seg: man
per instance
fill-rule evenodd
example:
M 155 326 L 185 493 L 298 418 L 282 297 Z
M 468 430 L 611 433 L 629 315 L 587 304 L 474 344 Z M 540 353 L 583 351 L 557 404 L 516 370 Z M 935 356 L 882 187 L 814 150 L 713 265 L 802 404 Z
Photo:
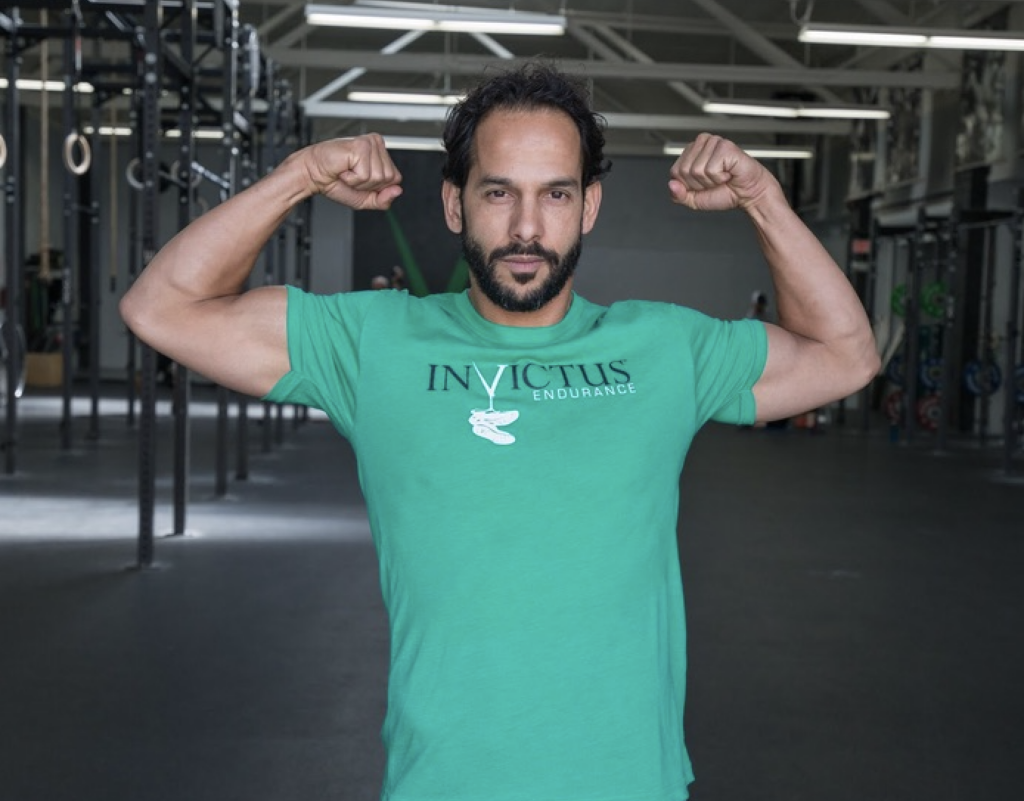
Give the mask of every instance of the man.
M 755 321 L 721 322 L 670 304 L 627 302 L 599 308 L 571 291 L 582 237 L 597 221 L 605 170 L 602 130 L 580 86 L 545 66 L 529 65 L 486 81 L 453 110 L 445 129 L 444 216 L 461 239 L 472 276 L 467 293 L 418 299 L 402 292 L 366 292 L 324 297 L 278 287 L 241 289 L 263 244 L 296 204 L 316 192 L 355 209 L 385 209 L 401 195 L 401 178 L 377 135 L 317 143 L 290 156 L 267 178 L 195 221 L 158 254 L 122 301 L 123 316 L 142 339 L 203 374 L 244 393 L 323 408 L 357 453 L 392 633 L 388 710 L 383 733 L 388 755 L 382 795 L 391 801 L 673 801 L 685 798 L 692 775 L 682 733 L 685 672 L 685 627 L 676 544 L 679 475 L 691 438 L 709 418 L 738 424 L 786 416 L 852 393 L 869 380 L 878 367 L 871 332 L 857 298 L 836 265 L 788 206 L 774 177 L 730 142 L 702 134 L 670 169 L 671 201 L 698 210 L 743 208 L 755 227 L 774 277 L 781 328 Z

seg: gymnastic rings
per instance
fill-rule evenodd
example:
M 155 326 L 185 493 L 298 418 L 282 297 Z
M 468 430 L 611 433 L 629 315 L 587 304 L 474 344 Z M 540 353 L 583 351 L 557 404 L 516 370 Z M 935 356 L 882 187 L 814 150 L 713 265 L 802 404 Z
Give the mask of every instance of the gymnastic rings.
M 91 166 L 92 155 L 91 148 L 87 138 L 77 131 L 72 131 L 65 137 L 63 148 L 63 160 L 68 171 L 77 176 L 81 176 L 87 173 Z M 75 161 L 75 153 L 76 145 L 81 156 L 80 160 Z
M 0 133 L 0 170 L 5 166 L 8 156 L 8 150 L 5 138 Z
M 144 185 L 140 177 L 136 177 L 141 175 L 141 162 L 139 158 L 135 157 L 129 161 L 126 167 L 126 179 L 130 187 L 135 190 L 142 190 Z
M 179 169 L 180 161 L 176 160 L 170 165 L 169 173 L 171 182 L 180 187 L 183 187 L 179 177 Z M 190 175 L 189 188 L 196 189 L 202 183 L 203 177 L 200 173 L 189 169 Z
M 144 185 L 141 175 L 141 160 L 136 157 L 129 161 L 126 167 L 126 179 L 131 189 L 142 190 Z M 158 175 L 160 183 L 161 192 L 171 184 L 181 187 L 185 186 L 178 178 L 179 161 L 174 161 L 168 170 L 160 169 Z M 196 189 L 201 184 L 203 177 L 200 173 L 193 171 L 187 188 Z

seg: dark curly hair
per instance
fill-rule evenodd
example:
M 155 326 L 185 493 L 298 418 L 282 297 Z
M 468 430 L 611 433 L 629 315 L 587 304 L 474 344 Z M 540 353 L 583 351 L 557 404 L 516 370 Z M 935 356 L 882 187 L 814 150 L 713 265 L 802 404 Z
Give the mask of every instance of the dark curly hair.
M 590 109 L 589 93 L 581 80 L 565 75 L 549 64 L 534 61 L 486 79 L 450 110 L 444 129 L 443 140 L 447 155 L 442 172 L 444 178 L 460 189 L 464 188 L 472 165 L 474 138 L 478 124 L 494 109 L 521 111 L 549 108 L 561 111 L 569 116 L 577 126 L 581 142 L 582 186 L 587 186 L 599 180 L 609 171 L 611 164 L 604 156 L 604 119 Z

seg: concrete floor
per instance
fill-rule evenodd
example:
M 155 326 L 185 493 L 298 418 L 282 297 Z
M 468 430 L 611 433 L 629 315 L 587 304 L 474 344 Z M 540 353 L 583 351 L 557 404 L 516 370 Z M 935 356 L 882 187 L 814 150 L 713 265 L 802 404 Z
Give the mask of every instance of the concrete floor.
M 61 451 L 53 399 L 32 396 L 23 401 L 18 473 L 0 477 L 0 801 L 298 801 L 375 799 L 379 790 L 387 629 L 351 453 L 325 421 L 286 429 L 283 442 L 263 454 L 259 427 L 252 429 L 252 475 L 222 499 L 212 498 L 211 421 L 196 417 L 189 536 L 159 539 L 154 568 L 136 570 L 135 433 L 125 425 L 124 402 L 107 401 L 100 440 L 84 440 L 85 420 L 75 419 L 75 447 Z M 699 437 L 686 471 L 680 539 L 690 625 L 688 738 L 696 770 L 695 801 L 904 801 L 1020 801 L 1024 781 L 1024 483 L 1000 478 L 998 454 L 962 445 L 949 455 L 889 444 L 883 433 L 743 431 L 711 427 Z M 157 531 L 170 529 L 169 447 L 163 446 Z

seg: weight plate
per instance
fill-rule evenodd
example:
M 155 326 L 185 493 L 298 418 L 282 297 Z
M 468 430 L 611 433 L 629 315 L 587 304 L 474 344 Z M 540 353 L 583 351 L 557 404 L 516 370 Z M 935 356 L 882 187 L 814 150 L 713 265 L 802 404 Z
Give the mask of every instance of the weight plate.
M 903 358 L 901 354 L 896 354 L 890 360 L 886 368 L 885 374 L 888 380 L 896 386 L 903 386 L 905 382 L 905 378 L 903 366 Z
M 922 361 L 919 370 L 919 378 L 923 386 L 929 390 L 936 390 L 941 388 L 943 376 L 943 361 L 941 358 L 933 357 Z
M 895 390 L 887 395 L 883 403 L 883 409 L 886 417 L 892 425 L 898 425 L 902 422 L 903 416 L 903 394 L 902 390 Z
M 947 294 L 946 285 L 941 281 L 934 281 L 923 288 L 921 294 L 921 308 L 924 313 L 930 317 L 935 318 L 940 318 L 945 315 L 946 301 Z
M 899 317 L 903 317 L 905 313 L 905 302 L 907 291 L 907 284 L 899 284 L 893 290 L 891 296 L 891 309 L 894 314 Z
M 991 361 L 972 360 L 965 365 L 964 374 L 964 386 L 970 394 L 980 397 L 987 397 L 992 395 L 1001 388 L 1002 376 L 1001 371 L 998 365 Z
M 941 403 L 939 395 L 935 394 L 924 397 L 919 400 L 917 404 L 917 414 L 918 420 L 922 428 L 932 431 L 937 430 L 941 414 Z

